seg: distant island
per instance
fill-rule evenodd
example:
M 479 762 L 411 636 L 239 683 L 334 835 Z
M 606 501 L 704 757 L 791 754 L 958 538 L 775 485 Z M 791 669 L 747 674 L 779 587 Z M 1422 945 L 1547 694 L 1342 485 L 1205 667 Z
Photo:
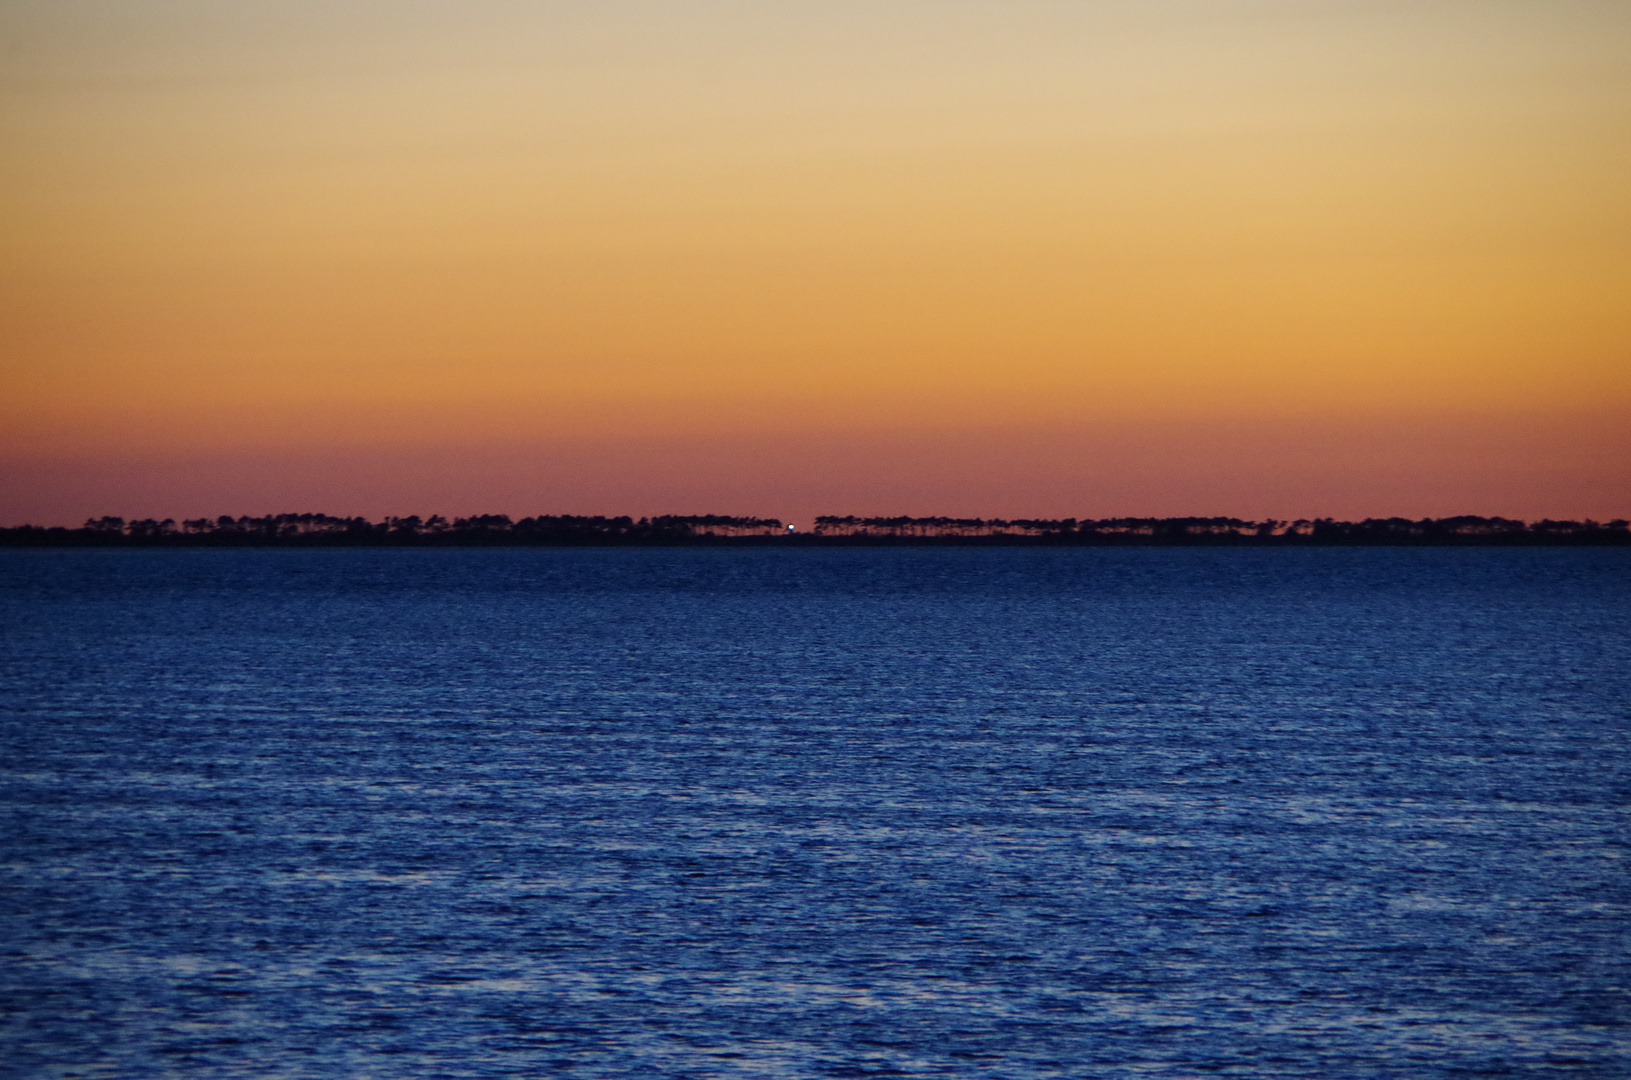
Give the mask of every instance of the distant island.
M 828 516 L 816 517 L 813 532 L 798 532 L 777 519 L 720 515 L 605 516 L 543 515 L 514 520 L 506 515 L 363 518 L 306 513 L 182 520 L 94 518 L 77 528 L 31 526 L 0 528 L 0 547 L 596 546 L 677 545 L 822 546 L 970 545 L 975 546 L 1484 546 L 1631 545 L 1631 523 L 1621 519 L 1605 522 L 1544 520 L 1528 522 L 1497 517 L 1459 516 L 1439 519 L 1373 518 L 1352 522 L 1329 519 L 1251 521 L 1226 517 L 1013 519 Z

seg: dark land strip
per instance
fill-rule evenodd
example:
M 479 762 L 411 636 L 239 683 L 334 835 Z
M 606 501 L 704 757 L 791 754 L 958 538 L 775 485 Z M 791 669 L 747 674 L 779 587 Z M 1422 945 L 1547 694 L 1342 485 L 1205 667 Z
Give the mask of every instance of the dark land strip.
M 819 516 L 812 531 L 799 533 L 777 519 L 720 515 L 607 516 L 545 515 L 515 519 L 505 515 L 387 517 L 381 520 L 302 513 L 176 520 L 96 518 L 77 528 L 28 526 L 0 528 L 0 547 L 604 546 L 677 545 L 786 546 L 1631 546 L 1631 524 L 1626 521 L 1521 521 L 1497 517 L 1460 516 L 1438 519 L 1373 518 L 1353 523 L 1331 519 L 1251 521 L 1227 517 L 1015 519 Z

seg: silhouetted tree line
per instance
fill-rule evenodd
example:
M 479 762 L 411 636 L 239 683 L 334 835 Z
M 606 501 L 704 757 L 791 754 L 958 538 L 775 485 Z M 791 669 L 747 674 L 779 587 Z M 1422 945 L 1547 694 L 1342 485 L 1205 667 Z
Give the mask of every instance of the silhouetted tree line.
M 1372 518 L 1357 522 L 1316 519 L 1252 521 L 1228 517 L 1068 519 L 1010 519 L 823 516 L 815 520 L 815 535 L 850 540 L 953 540 L 1081 544 L 1199 545 L 1214 544 L 1292 545 L 1296 544 L 1391 545 L 1430 544 L 1631 544 L 1631 523 L 1617 519 L 1609 522 L 1544 520 L 1532 523 L 1497 517 L 1460 516 L 1441 519 Z
M 778 519 L 713 515 L 616 516 L 541 515 L 513 520 L 507 515 L 385 517 L 382 521 L 312 514 L 125 521 L 118 517 L 94 518 L 79 528 L 25 526 L 0 529 L 0 544 L 15 546 L 402 546 L 690 544 L 694 543 L 1086 545 L 1631 545 L 1631 523 L 1623 521 L 1525 521 L 1471 516 L 1414 520 L 1396 517 L 1349 522 L 1321 519 L 1251 521 L 1226 517 L 1071 519 L 1012 519 L 825 516 L 817 518 L 812 534 L 793 534 Z
M 625 544 L 681 543 L 775 535 L 784 530 L 777 519 L 715 515 L 667 515 L 654 517 L 545 515 L 514 520 L 505 515 L 387 517 L 377 522 L 361 517 L 339 517 L 309 513 L 176 520 L 94 518 L 78 529 L 25 526 L 0 530 L 0 542 L 13 545 L 96 546 L 417 546 Z

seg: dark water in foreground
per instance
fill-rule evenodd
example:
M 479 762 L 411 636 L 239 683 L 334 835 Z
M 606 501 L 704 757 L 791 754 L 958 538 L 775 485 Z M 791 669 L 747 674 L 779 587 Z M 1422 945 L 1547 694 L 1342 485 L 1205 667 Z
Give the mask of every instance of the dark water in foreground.
M 1631 1074 L 1627 803 L 1631 801 L 1631 554 L 1598 550 L 510 550 L 6 551 L 0 559 L 0 985 L 5 1077 L 972 1077 L 1622 1078 Z

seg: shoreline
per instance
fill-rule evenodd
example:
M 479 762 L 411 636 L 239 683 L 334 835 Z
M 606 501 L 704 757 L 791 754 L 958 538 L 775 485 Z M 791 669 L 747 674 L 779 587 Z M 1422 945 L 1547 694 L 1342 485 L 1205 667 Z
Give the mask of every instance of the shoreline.
M 1331 547 L 1631 547 L 1631 530 L 1614 524 L 1578 523 L 1576 528 L 1519 529 L 1484 532 L 1441 531 L 1429 528 L 1379 529 L 1360 524 L 1323 523 L 1305 531 L 1264 534 L 1162 530 L 1111 532 L 1084 529 L 1031 535 L 1003 532 L 974 535 L 909 535 L 866 532 L 730 535 L 633 529 L 626 532 L 566 533 L 512 529 L 451 529 L 432 533 L 368 529 L 322 532 L 215 531 L 204 533 L 151 533 L 27 526 L 0 529 L 0 548 L 151 549 L 232 548 L 666 547 L 751 548 L 956 547 L 1116 547 L 1300 548 Z

